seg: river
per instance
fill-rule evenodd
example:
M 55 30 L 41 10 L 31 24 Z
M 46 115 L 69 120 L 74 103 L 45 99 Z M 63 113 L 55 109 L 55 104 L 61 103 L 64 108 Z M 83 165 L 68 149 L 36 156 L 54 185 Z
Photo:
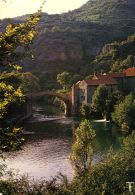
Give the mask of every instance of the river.
M 53 117 L 48 115 L 51 114 L 51 108 L 48 107 L 48 111 L 43 107 L 36 107 L 35 111 L 33 116 L 27 123 L 23 124 L 24 130 L 25 139 L 25 143 L 22 147 L 22 150 L 9 152 L 5 154 L 7 167 L 9 169 L 13 169 L 13 173 L 14 172 L 21 174 L 29 174 L 30 178 L 39 179 L 44 178 L 48 180 L 56 176 L 60 172 L 67 175 L 70 181 L 72 178 L 73 172 L 72 167 L 70 163 L 69 158 L 71 152 L 71 148 L 73 140 L 73 130 L 79 123 L 79 118 L 66 118 L 57 114 L 57 112 L 53 113 Z M 98 163 L 99 161 L 109 149 L 112 145 L 116 151 L 118 150 L 122 137 L 116 130 L 116 128 L 109 123 L 101 121 L 97 121 L 95 122 L 91 122 L 96 131 L 96 138 L 94 144 L 94 154 L 93 163 Z

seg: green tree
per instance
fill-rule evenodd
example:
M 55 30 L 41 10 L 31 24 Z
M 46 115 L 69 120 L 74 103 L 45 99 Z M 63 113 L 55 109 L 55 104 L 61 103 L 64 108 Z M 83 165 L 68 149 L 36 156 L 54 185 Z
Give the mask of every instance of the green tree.
M 0 115 L 1 119 L 3 116 L 7 111 L 10 104 L 18 99 L 23 97 L 22 89 L 21 88 L 19 83 L 14 82 L 13 77 L 16 78 L 16 74 L 22 69 L 20 65 L 19 66 L 19 61 L 26 55 L 30 54 L 30 47 L 33 39 L 36 34 L 36 30 L 35 28 L 38 21 L 39 21 L 40 14 L 39 11 L 36 15 L 31 15 L 29 19 L 25 22 L 24 23 L 16 24 L 9 23 L 6 28 L 5 32 L 0 34 L 0 57 L 1 55 L 0 64 Z M 9 75 L 11 75 L 13 79 L 10 79 Z M 20 51 L 21 48 L 21 53 Z
M 90 170 L 88 178 L 89 194 L 102 194 L 106 195 L 107 194 L 112 195 L 116 194 L 123 195 L 134 194 L 135 190 L 135 187 L 131 194 L 131 192 L 129 192 L 128 185 L 125 183 L 128 181 L 134 181 L 135 167 L 135 132 L 132 133 L 132 134 L 126 137 L 121 145 L 121 149 L 120 150 L 116 152 L 111 149 L 110 150 L 104 160 L 103 160 L 99 163 L 97 165 L 93 165 L 91 169 Z
M 134 96 L 132 94 L 128 94 L 130 95 L 126 96 L 124 100 L 116 105 L 115 108 L 114 112 L 112 114 L 112 118 L 113 122 L 117 124 L 120 128 L 127 131 L 132 130 L 134 130 L 135 126 L 135 103 Z
M 72 152 L 70 158 L 70 159 L 75 171 L 75 179 L 77 179 L 79 181 L 80 185 L 80 190 L 86 192 L 87 192 L 87 176 L 89 169 L 90 169 L 93 157 L 93 150 L 92 143 L 95 136 L 95 131 L 92 127 L 89 121 L 90 120 L 85 119 L 84 121 L 83 119 L 79 126 L 75 131 L 74 133 L 75 137 L 75 139 L 74 143 L 72 147 Z
M 123 99 L 124 98 L 121 92 L 119 91 L 114 91 L 113 93 L 109 93 L 108 95 L 108 99 L 106 101 L 106 109 L 105 114 L 106 112 L 106 118 L 109 120 L 111 120 L 111 115 L 113 111 L 114 113 L 114 108 L 116 104 L 120 103 Z
M 79 81 L 83 79 L 83 76 L 82 76 L 78 74 L 73 74 L 70 79 L 70 84 L 72 85 Z
M 133 55 L 128 55 L 126 59 L 122 61 L 121 66 L 121 70 L 131 67 L 135 66 L 134 65 L 134 59 Z
M 39 80 L 36 76 L 29 72 L 27 72 L 19 74 L 19 78 L 21 81 L 21 83 L 20 84 L 24 92 L 27 93 L 38 91 L 40 88 L 39 84 Z
M 107 87 L 103 85 L 99 85 L 97 89 L 94 93 L 93 97 L 92 98 L 92 106 L 95 111 L 101 113 L 103 117 L 106 117 L 106 101 L 108 98 L 108 91 Z
M 19 137 L 21 129 L 22 128 L 15 128 L 15 127 L 8 124 L 5 119 L 11 111 L 11 108 L 14 104 L 14 107 L 18 107 L 20 111 L 20 106 L 21 102 L 23 105 L 24 96 L 23 91 L 20 80 L 18 77 L 22 69 L 20 62 L 25 56 L 32 55 L 31 50 L 31 46 L 34 36 L 35 38 L 36 32 L 36 26 L 40 18 L 41 13 L 41 9 L 40 11 L 30 16 L 25 22 L 21 23 L 16 23 L 14 24 L 10 21 L 9 21 L 5 31 L 0 33 L 0 121 L 2 129 L 0 129 L 0 149 L 4 150 L 13 149 L 18 149 L 19 147 L 22 143 L 23 139 Z
M 57 75 L 57 82 L 61 84 L 59 85 L 62 85 L 63 89 L 67 89 L 70 85 L 71 74 L 70 73 L 65 71 L 66 72 L 63 72 Z
M 92 113 L 92 109 L 91 104 L 82 104 L 81 109 L 80 107 L 80 112 L 83 117 L 87 119 L 89 119 L 89 118 Z

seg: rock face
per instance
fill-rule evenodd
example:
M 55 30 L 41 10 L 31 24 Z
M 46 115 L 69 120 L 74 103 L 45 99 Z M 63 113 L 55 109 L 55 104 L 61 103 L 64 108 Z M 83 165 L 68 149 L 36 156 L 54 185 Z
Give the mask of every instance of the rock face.
M 91 0 L 84 5 L 80 8 L 68 13 L 62 14 L 49 15 L 45 13 L 43 13 L 37 29 L 38 31 L 38 35 L 34 42 L 33 46 L 35 55 L 35 60 L 31 61 L 29 60 L 25 61 L 24 66 L 25 70 L 29 70 L 36 74 L 42 81 L 43 85 L 48 82 L 56 81 L 56 75 L 63 71 L 69 71 L 73 73 L 78 73 L 84 75 L 88 74 L 94 71 L 92 69 L 91 63 L 94 58 L 100 51 L 103 46 L 108 43 L 112 42 L 116 40 L 121 40 L 125 39 L 129 35 L 135 33 L 135 19 L 135 0 Z M 14 18 L 14 20 L 18 22 L 23 21 L 28 17 L 23 15 L 22 17 Z
M 40 63 L 43 59 L 44 57 L 44 62 L 49 62 L 62 61 L 75 60 L 79 61 L 82 60 L 84 54 L 83 53 L 83 52 L 80 40 L 74 35 L 71 36 L 67 33 L 58 32 L 60 33 L 55 32 L 57 33 L 45 33 L 39 36 L 41 37 L 37 38 L 34 44 L 34 46 L 36 50 L 36 55 Z
M 93 33 L 93 34 L 89 33 L 89 28 L 93 25 L 82 22 L 75 22 L 75 21 L 67 23 L 62 22 L 58 25 L 51 24 L 50 21 L 43 26 L 45 26 L 43 29 L 42 19 L 39 25 L 38 29 L 39 33 L 37 37 L 34 42 L 33 46 L 35 55 L 35 61 L 26 63 L 25 68 L 32 71 L 41 78 L 42 82 L 44 81 L 45 83 L 49 82 L 53 82 L 56 78 L 57 74 L 64 71 L 68 71 L 73 73 L 90 74 L 86 72 L 92 70 L 88 67 L 93 58 L 98 54 L 105 42 L 104 37 L 102 37 L 100 41 L 97 41 L 97 35 Z M 58 15 L 59 20 L 60 15 Z M 57 27 L 55 32 L 55 27 Z M 29 66 L 26 65 L 29 64 Z

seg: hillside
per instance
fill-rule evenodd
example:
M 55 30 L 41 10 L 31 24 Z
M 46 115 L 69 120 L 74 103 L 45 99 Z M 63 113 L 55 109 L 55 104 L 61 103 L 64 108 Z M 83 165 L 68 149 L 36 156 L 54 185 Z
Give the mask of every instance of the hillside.
M 131 36 L 129 36 L 125 41 L 110 43 L 112 44 L 106 44 L 103 48 L 99 55 L 96 58 L 94 62 L 95 64 L 95 69 L 98 71 L 102 70 L 101 69 L 105 71 L 122 71 L 127 68 L 135 66 L 135 34 Z
M 26 70 L 30 70 L 40 77 L 44 86 L 49 82 L 55 82 L 57 73 L 61 72 L 65 70 L 72 72 L 76 72 L 85 75 L 93 72 L 93 69 L 91 63 L 95 56 L 99 53 L 101 49 L 105 44 L 110 43 L 116 40 L 124 40 L 128 36 L 135 33 L 135 0 L 91 0 L 84 5 L 80 8 L 70 12 L 62 14 L 49 15 L 45 13 L 42 13 L 42 17 L 38 26 L 38 35 L 34 42 L 33 47 L 35 51 L 35 60 L 33 61 L 27 60 L 27 63 L 23 63 Z M 24 16 L 13 19 L 17 22 L 25 20 L 27 16 Z

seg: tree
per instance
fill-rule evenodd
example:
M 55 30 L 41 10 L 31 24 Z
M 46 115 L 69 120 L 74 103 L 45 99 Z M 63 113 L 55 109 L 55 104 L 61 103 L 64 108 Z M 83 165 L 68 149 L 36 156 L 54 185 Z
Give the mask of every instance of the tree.
M 87 171 L 88 171 L 91 166 L 92 158 L 93 154 L 92 143 L 93 139 L 95 136 L 95 131 L 92 127 L 89 121 L 90 120 L 85 119 L 83 120 L 82 120 L 79 126 L 75 131 L 74 133 L 75 137 L 75 141 L 72 147 L 72 153 L 70 157 L 73 167 L 74 165 L 75 171 L 79 176 Z
M 113 111 L 114 113 L 114 109 L 115 105 L 122 101 L 124 97 L 123 96 L 121 92 L 119 91 L 114 91 L 113 93 L 109 93 L 108 95 L 108 99 L 106 101 L 106 109 L 105 114 L 107 119 L 110 120 L 111 120 L 111 115 Z
M 123 142 L 119 151 L 114 151 L 111 148 L 104 160 L 92 166 L 90 170 L 88 178 L 89 194 L 107 194 L 112 195 L 116 194 L 123 195 L 134 194 L 135 192 L 135 188 L 132 188 L 132 194 L 129 190 L 128 185 L 125 183 L 128 181 L 134 181 L 135 175 L 135 132 L 131 132 L 133 133 L 125 138 L 124 138 Z
M 0 125 L 4 128 L 0 129 L 0 149 L 4 150 L 5 149 L 17 149 L 22 143 L 23 139 L 18 137 L 19 133 L 20 135 L 21 128 L 15 128 L 15 127 L 8 124 L 6 124 L 6 122 L 5 117 L 6 119 L 8 113 L 12 111 L 10 109 L 14 103 L 14 106 L 20 106 L 20 102 L 25 99 L 24 98 L 23 89 L 22 89 L 20 80 L 17 75 L 19 74 L 22 69 L 20 62 L 25 56 L 30 55 L 31 55 L 31 46 L 34 36 L 35 38 L 36 32 L 36 25 L 38 22 L 40 18 L 41 10 L 35 14 L 31 15 L 24 23 L 17 23 L 13 24 L 10 20 L 9 23 L 6 28 L 5 32 L 1 33 L 0 34 Z
M 34 75 L 30 72 L 24 72 L 26 73 L 22 73 L 18 75 L 18 76 L 21 81 L 21 85 L 24 92 L 27 93 L 38 91 L 40 88 L 39 83 L 39 79 Z
M 92 98 L 92 106 L 93 108 L 96 112 L 100 112 L 101 113 L 103 117 L 107 117 L 105 116 L 106 114 L 106 101 L 108 97 L 108 91 L 107 87 L 103 85 L 99 85 L 97 88 L 97 89 L 94 94 Z
M 59 82 L 63 87 L 63 89 L 67 89 L 69 87 L 70 83 L 71 76 L 70 73 L 65 71 L 66 72 L 61 73 L 57 75 L 57 82 Z
M 7 25 L 6 30 L 5 32 L 0 34 L 0 57 L 1 55 L 0 62 L 0 113 L 0 118 L 2 118 L 7 111 L 10 104 L 23 97 L 23 93 L 19 82 L 14 82 L 14 79 L 16 79 L 16 74 L 19 73 L 22 68 L 20 64 L 19 63 L 22 58 L 26 55 L 30 54 L 30 47 L 33 39 L 36 34 L 36 25 L 39 20 L 40 16 L 39 12 L 35 14 L 30 16 L 30 17 L 26 22 L 18 24 L 12 24 L 11 22 Z M 13 78 L 10 78 L 10 74 L 11 76 Z
M 70 158 L 70 159 L 75 171 L 75 178 L 79 179 L 80 185 L 80 190 L 86 192 L 87 190 L 87 176 L 89 169 L 90 169 L 93 156 L 93 152 L 92 143 L 95 136 L 95 131 L 92 127 L 89 121 L 90 120 L 85 119 L 84 121 L 83 119 L 79 126 L 75 131 L 74 133 L 75 137 L 75 139 L 74 143 L 72 147 L 72 152 Z
M 87 119 L 89 119 L 89 118 L 92 113 L 92 109 L 91 104 L 82 104 L 81 109 L 80 107 L 80 112 L 83 117 Z
M 117 124 L 120 128 L 127 131 L 132 130 L 134 130 L 135 126 L 135 103 L 134 96 L 132 94 L 128 94 L 130 95 L 126 96 L 124 100 L 116 105 L 115 108 L 114 112 L 112 114 L 112 118 L 113 122 Z
M 133 55 L 128 55 L 126 59 L 122 61 L 121 66 L 120 65 L 121 70 L 131 67 L 135 66 L 134 65 L 134 59 Z
M 72 85 L 79 81 L 83 79 L 83 76 L 82 76 L 78 74 L 73 74 L 70 79 L 70 84 Z

